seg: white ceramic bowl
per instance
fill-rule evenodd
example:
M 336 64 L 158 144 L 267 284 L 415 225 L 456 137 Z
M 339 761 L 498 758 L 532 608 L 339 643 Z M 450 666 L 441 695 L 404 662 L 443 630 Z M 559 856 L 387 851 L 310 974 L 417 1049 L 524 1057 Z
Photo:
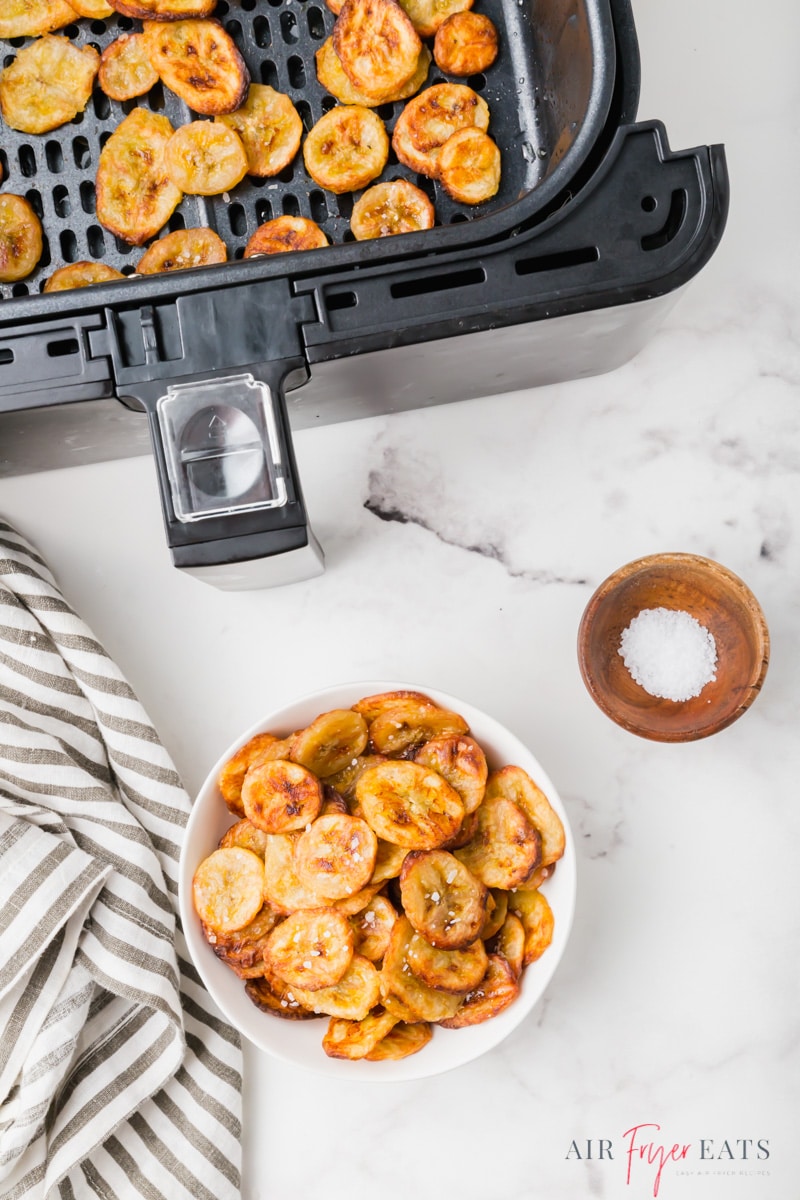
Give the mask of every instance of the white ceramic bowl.
M 561 958 L 569 936 L 574 911 L 576 872 L 574 843 L 564 808 L 551 782 L 533 754 L 516 737 L 494 719 L 462 700 L 424 685 L 392 681 L 370 681 L 327 688 L 267 714 L 228 747 L 211 770 L 196 799 L 185 832 L 181 856 L 179 894 L 181 917 L 190 954 L 207 988 L 222 1013 L 241 1034 L 260 1049 L 283 1060 L 330 1076 L 365 1081 L 412 1080 L 438 1074 L 469 1062 L 492 1049 L 525 1019 L 542 995 Z M 320 1046 L 327 1019 L 294 1022 L 281 1020 L 259 1010 L 246 995 L 243 983 L 215 955 L 205 940 L 192 903 L 192 878 L 200 862 L 215 849 L 221 836 L 236 819 L 228 810 L 215 783 L 220 767 L 257 732 L 268 731 L 284 736 L 310 723 L 316 716 L 333 708 L 348 707 L 364 696 L 399 689 L 422 691 L 439 704 L 462 715 L 485 752 L 491 769 L 510 764 L 523 766 L 544 791 L 566 827 L 566 851 L 552 878 L 542 886 L 555 916 L 554 941 L 541 958 L 524 971 L 520 997 L 500 1015 L 484 1023 L 460 1030 L 434 1029 L 433 1039 L 418 1053 L 400 1061 L 358 1062 L 328 1058 Z

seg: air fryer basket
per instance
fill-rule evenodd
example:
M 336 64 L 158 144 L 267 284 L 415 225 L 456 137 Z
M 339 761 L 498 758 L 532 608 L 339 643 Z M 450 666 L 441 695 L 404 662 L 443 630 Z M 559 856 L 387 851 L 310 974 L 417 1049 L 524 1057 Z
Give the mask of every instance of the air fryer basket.
M 436 182 L 412 173 L 391 155 L 381 178 L 409 178 L 427 192 L 436 205 L 437 229 L 390 246 L 385 239 L 359 246 L 359 261 L 374 261 L 400 253 L 466 245 L 476 233 L 458 226 L 478 221 L 481 238 L 494 235 L 527 218 L 565 188 L 598 141 L 609 110 L 614 87 L 616 50 L 609 0 L 480 0 L 479 8 L 496 22 L 502 44 L 498 60 L 486 73 L 466 80 L 489 103 L 492 135 L 503 150 L 501 190 L 493 200 L 474 209 L 454 202 Z M 3 188 L 28 196 L 43 221 L 46 248 L 36 272 L 20 284 L 0 285 L 0 293 L 8 299 L 37 295 L 55 268 L 82 259 L 101 260 L 130 275 L 142 251 L 112 237 L 97 221 L 93 186 L 101 148 L 125 114 L 141 103 L 168 116 L 176 127 L 195 116 L 173 93 L 157 84 L 147 96 L 120 104 L 109 100 L 97 87 L 86 110 L 67 125 L 36 138 L 2 127 Z M 255 82 L 267 83 L 292 97 L 307 130 L 336 102 L 317 82 L 314 55 L 333 28 L 334 16 L 321 0 L 219 0 L 215 13 L 239 46 Z M 326 193 L 308 177 L 300 153 L 292 164 L 272 180 L 247 177 L 229 196 L 185 197 L 166 228 L 211 225 L 227 243 L 230 259 L 241 259 L 247 240 L 260 223 L 280 214 L 304 215 L 320 223 L 333 248 L 316 254 L 315 266 L 329 267 L 337 259 L 336 247 L 353 240 L 348 224 L 355 196 Z M 103 21 L 83 21 L 58 32 L 100 50 L 137 23 L 119 15 Z M 390 133 L 404 104 L 400 102 L 378 109 Z M 17 304 L 13 308 L 17 317 L 55 310 L 55 305 Z M 426 86 L 445 80 L 433 63 Z M 221 274 L 218 268 L 207 268 L 210 287 Z M 89 297 L 74 295 L 71 306 L 82 306 Z M 24 44 L 25 39 L 13 39 L 9 51 Z

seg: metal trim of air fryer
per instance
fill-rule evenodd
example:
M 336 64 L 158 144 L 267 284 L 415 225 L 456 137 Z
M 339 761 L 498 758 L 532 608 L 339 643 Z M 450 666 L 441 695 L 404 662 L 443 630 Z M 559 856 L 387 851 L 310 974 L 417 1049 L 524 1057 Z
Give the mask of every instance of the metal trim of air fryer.
M 616 22 L 627 17 L 628 28 L 633 30 L 626 0 L 581 0 L 590 34 L 592 65 L 592 85 L 584 119 L 570 147 L 556 167 L 532 189 L 507 205 L 458 225 L 441 225 L 423 234 L 411 234 L 365 242 L 353 242 L 334 245 L 320 251 L 293 253 L 152 277 L 131 279 L 128 284 L 105 284 L 67 293 L 44 293 L 15 297 L 3 303 L 0 327 L 34 317 L 50 317 L 68 312 L 79 315 L 106 305 L 135 304 L 158 298 L 167 301 L 187 292 L 227 286 L 278 277 L 300 278 L 319 271 L 346 270 L 357 266 L 421 258 L 439 252 L 474 246 L 507 236 L 523 222 L 528 221 L 561 194 L 596 145 L 609 112 L 617 76 Z M 629 37 L 626 52 L 636 56 L 635 37 Z M 50 135 L 57 141 L 59 130 Z

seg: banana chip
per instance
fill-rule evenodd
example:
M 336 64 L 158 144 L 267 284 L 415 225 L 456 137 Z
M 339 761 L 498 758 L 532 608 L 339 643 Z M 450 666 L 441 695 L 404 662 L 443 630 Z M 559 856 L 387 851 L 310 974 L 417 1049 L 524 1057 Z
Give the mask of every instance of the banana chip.
M 42 254 L 43 245 L 41 224 L 29 201 L 21 196 L 7 193 L 0 195 L 0 283 L 16 282 L 26 277 L 34 270 Z
M 242 929 L 252 921 L 262 908 L 263 900 L 264 866 L 259 857 L 250 851 L 239 847 L 231 847 L 216 850 L 201 863 L 194 875 L 192 889 L 195 910 L 203 923 L 218 933 L 231 933 Z
M 385 896 L 377 895 L 363 909 L 349 919 L 354 933 L 356 952 L 374 962 L 378 962 L 383 958 L 388 947 L 391 932 L 398 915 L 394 907 Z
M 395 0 L 346 0 L 334 25 L 333 36 L 334 49 L 345 73 L 354 87 L 367 96 L 379 99 L 400 89 L 416 72 L 422 47 L 421 41 L 407 15 Z
M 151 62 L 164 84 L 181 98 L 193 111 L 202 115 L 213 115 L 233 112 L 245 100 L 250 80 L 248 70 L 234 42 L 218 21 L 206 19 L 189 19 L 169 22 L 144 20 L 144 31 Z
M 123 240 L 134 245 L 141 245 L 156 235 L 168 220 L 182 198 L 182 192 L 169 180 L 164 163 L 164 148 L 174 129 L 168 118 L 138 106 L 121 122 L 101 151 L 96 181 L 96 212 L 101 224 Z
M 488 958 L 483 944 L 479 939 L 463 950 L 444 950 L 435 948 L 416 932 L 408 943 L 406 959 L 413 973 L 431 988 L 462 995 L 479 984 L 485 975 L 488 965 Z
M 276 979 L 269 980 L 265 977 L 251 979 L 245 986 L 246 994 L 257 1007 L 265 1012 L 283 1019 L 294 1020 L 316 1019 L 319 1015 L 302 1006 L 296 998 L 293 989 Z
M 539 834 L 519 807 L 503 796 L 487 796 L 477 811 L 478 821 L 474 837 L 467 845 L 454 851 L 455 856 L 479 879 L 488 887 L 509 889 L 523 885 L 540 863 L 541 841 Z
M 380 985 L 378 972 L 370 961 L 356 953 L 340 982 L 332 987 L 311 991 L 295 988 L 295 993 L 299 1002 L 314 1012 L 349 1020 L 362 1021 L 380 1000 Z
M 475 128 L 467 128 L 455 132 L 441 148 L 438 161 L 439 178 L 443 186 L 451 197 L 462 203 L 477 204 L 488 200 L 499 191 L 501 172 L 501 155 L 496 143 L 484 132 Z
M 310 130 L 303 147 L 304 160 L 307 171 L 320 186 L 337 194 L 358 190 L 366 186 L 382 172 L 388 158 L 389 140 L 382 121 L 371 109 L 359 105 L 335 107 L 324 115 Z
M 485 101 L 472 89 L 462 84 L 438 84 L 424 90 L 408 102 L 397 120 L 392 139 L 392 146 L 400 162 L 416 172 L 435 178 L 439 176 L 439 163 L 442 147 L 454 133 L 463 128 L 472 127 L 485 131 L 489 124 L 489 108 Z
M 475 811 L 466 815 L 459 829 L 455 835 L 442 846 L 443 849 L 451 850 L 460 848 L 468 843 L 473 837 L 477 828 L 477 816 Z
M 9 128 L 36 135 L 52 130 L 70 121 L 84 109 L 91 95 L 93 83 L 99 67 L 100 55 L 92 46 L 78 47 L 65 37 L 46 34 L 19 50 L 14 61 L 0 73 L 0 111 Z
M 448 735 L 433 739 L 421 747 L 414 756 L 414 761 L 431 768 L 441 774 L 460 796 L 467 814 L 472 814 L 478 807 L 483 799 L 488 773 L 486 758 L 482 749 L 474 739 L 465 735 Z
M 293 161 L 300 147 L 303 128 L 302 121 L 290 97 L 266 85 L 251 83 L 245 101 L 233 112 L 215 117 L 215 121 L 220 122 L 232 129 L 241 138 L 247 158 L 247 173 L 259 177 L 270 177 L 278 174 Z
M 263 957 L 270 977 L 275 976 L 292 987 L 302 988 L 308 992 L 334 986 L 343 978 L 352 959 L 354 942 L 353 932 L 344 916 L 329 908 L 298 911 L 287 917 L 270 934 L 263 949 Z
M 487 784 L 487 796 L 505 796 L 519 806 L 540 835 L 542 844 L 541 862 L 544 867 L 553 864 L 565 853 L 565 834 L 562 822 L 543 792 L 523 769 L 517 766 L 508 766 L 492 773 Z
M 301 909 L 311 909 L 324 906 L 328 903 L 314 890 L 301 882 L 294 868 L 294 848 L 301 833 L 268 835 L 264 852 L 264 899 L 282 912 L 288 914 Z
M 397 1019 L 384 1010 L 378 1009 L 359 1021 L 331 1018 L 327 1031 L 322 1040 L 322 1048 L 329 1057 L 353 1060 L 358 1060 L 366 1057 L 397 1023 Z
M 485 978 L 464 1000 L 458 1012 L 451 1018 L 442 1020 L 438 1023 L 445 1029 L 458 1029 L 482 1023 L 498 1015 L 512 1004 L 519 994 L 519 985 L 516 980 L 511 966 L 502 955 L 493 954 L 489 956 L 489 964 Z
M 123 101 L 146 94 L 158 81 L 158 75 L 150 61 L 144 36 L 140 33 L 124 33 L 108 45 L 101 55 L 98 77 L 99 86 L 112 100 Z
M 219 847 L 224 848 L 236 846 L 250 850 L 263 859 L 266 849 L 268 834 L 259 829 L 246 818 L 244 818 L 233 825 L 225 832 L 220 840 Z
M 262 733 L 254 736 L 223 765 L 217 777 L 217 784 L 226 804 L 231 811 L 243 817 L 244 809 L 241 799 L 241 789 L 248 769 L 267 748 L 279 744 L 279 739 L 269 733 Z
M 406 917 L 399 917 L 393 928 L 381 970 L 380 985 L 384 1006 L 390 1010 L 391 1001 L 387 1003 L 388 996 L 395 997 L 417 1020 L 436 1021 L 453 1016 L 462 1002 L 463 996 L 431 988 L 413 973 L 407 956 L 409 946 L 416 933 Z
M 526 938 L 525 930 L 520 918 L 513 913 L 509 912 L 494 941 L 494 951 L 503 956 L 511 967 L 516 979 L 520 977 L 524 964 L 524 958 Z
M 486 941 L 494 937 L 500 930 L 507 916 L 509 893 L 503 889 L 494 888 L 489 891 L 486 919 L 480 933 L 481 940 Z
M 251 767 L 246 776 L 242 788 L 242 801 L 247 817 L 259 828 L 268 833 L 284 833 L 303 828 L 317 817 L 322 805 L 322 787 L 320 782 L 310 771 L 296 763 L 278 759 L 264 762 Z
M 486 916 L 487 890 L 456 857 L 445 851 L 411 852 L 404 862 L 400 878 L 400 891 L 404 912 L 411 925 L 434 947 L 446 950 L 464 949 L 481 936 Z
M 368 735 L 366 722 L 360 715 L 349 709 L 341 709 L 321 714 L 305 729 L 295 734 L 292 743 L 290 757 L 322 778 L 336 775 L 361 754 L 366 745 Z
M 391 692 L 377 694 L 365 697 L 352 706 L 353 711 L 359 712 L 369 724 L 388 709 L 406 701 L 414 701 L 420 704 L 436 707 L 434 701 L 424 693 L 408 690 L 400 690 Z
M 391 756 L 401 754 L 412 747 L 443 736 L 465 734 L 469 732 L 468 725 L 460 715 L 450 712 L 435 705 L 407 698 L 385 709 L 369 723 L 369 737 L 371 746 L 379 753 Z
M 438 67 L 447 74 L 459 76 L 471 76 L 487 70 L 494 62 L 498 53 L 498 42 L 497 31 L 491 20 L 483 14 L 470 11 L 459 11 L 448 17 L 438 29 L 434 40 L 433 57 Z
M 382 762 L 388 761 L 385 756 L 377 755 L 359 755 L 336 773 L 328 778 L 328 782 L 340 793 L 346 802 L 354 800 L 356 783 L 361 774 L 368 768 Z
M 351 220 L 351 230 L 358 241 L 430 229 L 434 226 L 435 214 L 433 205 L 425 193 L 405 179 L 379 183 L 366 190 L 354 205 Z
M 473 0 L 400 0 L 402 6 L 420 37 L 433 37 L 444 22 L 453 14 L 467 10 L 472 7 Z
M 238 931 L 223 933 L 204 925 L 203 929 L 206 939 L 212 947 L 216 956 L 226 963 L 242 979 L 264 976 L 266 969 L 263 954 L 269 934 L 282 919 L 282 915 L 266 903 L 251 922 Z
M 64 0 L 0 0 L 0 38 L 7 39 L 22 37 L 38 37 L 76 21 L 79 14 Z
M 71 6 L 79 16 L 94 20 L 104 20 L 113 15 L 114 9 L 103 0 L 75 0 Z
M 544 894 L 539 891 L 520 888 L 510 895 L 509 906 L 512 913 L 520 919 L 524 929 L 525 939 L 523 966 L 527 966 L 538 959 L 552 942 L 554 930 L 554 919 L 552 910 Z
M 377 884 L 381 884 L 391 879 L 397 878 L 400 874 L 405 858 L 408 852 L 407 848 L 395 845 L 378 837 L 378 842 L 375 865 L 371 882 Z
M 400 87 L 392 90 L 379 98 L 368 96 L 356 89 L 345 72 L 335 50 L 332 38 L 328 38 L 315 54 L 317 77 L 321 85 L 343 104 L 353 104 L 371 107 L 407 99 L 414 95 L 425 83 L 432 59 L 431 53 L 426 46 L 422 46 L 414 74 Z
M 208 121 L 194 121 L 178 128 L 168 142 L 165 151 L 166 168 L 171 179 L 184 193 L 198 195 L 217 195 L 232 189 L 242 180 L 247 172 L 247 159 L 243 145 L 237 134 L 226 126 Z
M 423 850 L 435 848 L 454 836 L 461 824 L 464 814 L 463 805 L 458 795 L 440 775 L 413 762 L 391 761 L 370 768 L 361 775 L 356 786 L 356 798 L 365 818 L 379 837 L 396 845 Z
M 317 818 L 301 835 L 295 847 L 294 855 L 295 869 L 301 881 L 312 887 L 328 900 L 337 900 L 357 893 L 369 883 L 374 867 L 377 848 L 377 838 L 367 823 L 360 818 L 341 814 L 331 814 Z
M 320 248 L 329 245 L 326 235 L 316 223 L 308 218 L 284 215 L 266 222 L 259 226 L 249 240 L 245 248 L 244 257 L 248 258 L 260 255 Z M 293 738 L 289 745 L 287 753 L 291 750 Z
M 48 279 L 44 288 L 44 292 L 67 290 L 125 278 L 123 274 L 115 269 L 101 262 L 85 261 L 79 261 L 65 266 L 56 270 Z
M 400 1022 L 385 1036 L 378 1043 L 365 1057 L 367 1061 L 373 1061 L 400 1060 L 418 1052 L 431 1040 L 432 1032 L 430 1025 L 424 1022 L 409 1024 Z
M 207 17 L 215 10 L 217 0 L 113 0 L 113 8 L 122 15 L 142 20 L 165 21 L 174 21 L 182 19 Z
M 186 269 L 194 269 L 227 261 L 227 249 L 224 243 L 214 231 L 204 227 L 173 231 L 154 242 L 139 261 L 136 268 L 137 272 L 144 275 Z

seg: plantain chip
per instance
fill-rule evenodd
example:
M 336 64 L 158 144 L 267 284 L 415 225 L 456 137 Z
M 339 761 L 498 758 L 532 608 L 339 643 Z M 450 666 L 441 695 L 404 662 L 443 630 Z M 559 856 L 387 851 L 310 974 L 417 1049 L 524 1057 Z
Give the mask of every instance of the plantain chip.
M 375 863 L 378 839 L 367 823 L 358 817 L 334 813 L 317 818 L 301 835 L 294 849 L 294 866 L 300 880 L 315 890 L 325 899 L 338 900 L 361 891 L 370 881 Z
M 491 137 L 481 130 L 472 127 L 456 131 L 442 146 L 438 161 L 438 174 L 442 185 L 451 197 L 459 202 L 473 205 L 484 202 L 494 196 L 499 190 L 501 174 L 501 157 L 499 149 Z
M 307 218 L 284 215 L 266 222 L 259 226 L 249 240 L 245 248 L 244 257 L 249 258 L 260 255 L 321 248 L 329 244 L 326 236 L 317 223 Z
M 354 933 L 356 952 L 374 962 L 380 962 L 384 956 L 389 943 L 391 932 L 398 915 L 388 898 L 382 895 L 375 895 L 363 909 L 350 918 L 350 923 Z
M 433 37 L 444 22 L 453 14 L 467 10 L 472 7 L 473 0 L 399 0 L 402 6 L 420 37 Z
M 334 25 L 333 36 L 334 49 L 345 73 L 354 87 L 368 97 L 379 99 L 400 89 L 416 72 L 422 47 L 420 39 L 403 9 L 393 0 L 346 0 Z
M 354 205 L 351 220 L 351 229 L 357 241 L 425 230 L 433 227 L 435 218 L 434 207 L 425 193 L 407 180 L 401 179 L 395 181 L 379 183 L 366 190 Z
M 290 165 L 299 150 L 303 129 L 302 121 L 290 97 L 266 85 L 251 83 L 243 103 L 233 112 L 215 117 L 215 121 L 219 121 L 235 131 L 242 140 L 247 158 L 247 173 L 259 177 L 273 177 Z
M 245 992 L 254 1004 L 261 1010 L 274 1016 L 289 1020 L 304 1020 L 317 1018 L 319 1015 L 302 1006 L 296 998 L 294 991 L 279 980 L 271 980 L 264 977 L 250 979 L 245 985 Z
M 107 46 L 101 55 L 98 77 L 99 86 L 112 100 L 123 101 L 146 94 L 158 81 L 158 76 L 150 61 L 144 36 L 140 33 L 123 33 Z
M 424 851 L 407 854 L 400 876 L 400 891 L 404 912 L 411 925 L 434 947 L 447 950 L 466 948 L 481 935 L 486 915 L 487 889 L 459 860 L 445 850 Z
M 353 710 L 360 713 L 369 724 L 388 709 L 407 701 L 413 701 L 423 705 L 437 707 L 432 699 L 424 693 L 408 690 L 399 690 L 386 693 L 381 693 L 362 698 L 352 706 Z
M 261 733 L 254 736 L 227 761 L 218 773 L 217 785 L 229 810 L 244 817 L 244 807 L 241 801 L 241 789 L 248 769 L 265 749 L 279 743 L 279 739 L 269 733 Z
M 491 954 L 489 958 L 489 964 L 485 978 L 464 1000 L 462 1005 L 454 1016 L 440 1021 L 441 1027 L 449 1029 L 458 1029 L 482 1023 L 498 1015 L 512 1004 L 519 994 L 520 989 L 510 965 L 500 954 Z
M 17 195 L 6 193 L 0 195 L 0 282 L 6 283 L 18 281 L 28 276 L 35 268 L 41 257 L 43 248 L 42 227 L 38 217 L 27 199 Z
M 385 1010 L 379 1007 L 359 1021 L 331 1018 L 327 1031 L 322 1040 L 323 1050 L 329 1057 L 352 1060 L 364 1059 L 397 1023 L 397 1019 Z
M 248 818 L 244 818 L 228 828 L 220 840 L 219 847 L 223 848 L 237 846 L 250 850 L 263 859 L 266 847 L 268 835 L 250 822 Z
M 288 834 L 268 835 L 264 852 L 264 898 L 280 911 L 287 914 L 300 909 L 309 909 L 326 906 L 327 902 L 313 889 L 302 883 L 297 875 L 294 865 L 294 848 L 301 834 L 296 832 Z
M 367 1061 L 400 1060 L 418 1052 L 432 1039 L 432 1029 L 428 1023 L 422 1022 L 410 1024 L 399 1022 L 378 1043 L 365 1057 Z
M 205 116 L 234 112 L 246 98 L 250 78 L 246 65 L 233 40 L 218 21 L 206 19 L 189 19 L 170 22 L 144 20 L 144 30 L 150 60 L 163 83 L 197 113 Z
M 64 0 L 0 0 L 0 38 L 7 39 L 22 37 L 38 37 L 76 21 L 79 14 Z
M 366 186 L 381 173 L 387 161 L 389 150 L 389 141 L 383 122 L 371 109 L 358 105 L 338 106 L 324 114 L 307 135 L 303 148 L 304 163 L 313 180 L 323 187 L 337 194 L 358 190 Z
M 437 66 L 446 74 L 460 76 L 471 76 L 487 70 L 494 62 L 498 53 L 498 39 L 496 27 L 486 15 L 472 11 L 458 11 L 449 16 L 437 29 L 434 42 L 433 56 Z
M 320 781 L 310 771 L 296 763 L 278 759 L 260 762 L 248 770 L 242 788 L 242 801 L 247 817 L 258 827 L 269 833 L 285 833 L 303 828 L 317 817 L 322 805 L 322 787 Z
M 182 198 L 182 192 L 169 180 L 164 163 L 164 148 L 174 129 L 167 117 L 138 106 L 121 122 L 101 151 L 96 181 L 96 209 L 99 222 L 121 239 L 134 245 L 141 245 L 156 235 L 167 221 Z
M 299 1002 L 317 1013 L 323 1013 L 333 1017 L 357 1021 L 363 1020 L 380 1001 L 380 985 L 378 973 L 372 962 L 356 953 L 342 979 L 334 986 L 313 991 L 294 989 Z
M 415 1020 L 434 1021 L 453 1016 L 462 1002 L 463 996 L 431 988 L 414 974 L 407 957 L 410 944 L 416 933 L 407 918 L 401 916 L 394 924 L 381 969 L 380 982 L 382 1001 L 386 1009 L 392 1010 L 391 996 L 395 998 L 410 1012 Z
M 253 920 L 238 931 L 223 933 L 203 924 L 203 933 L 217 956 L 241 978 L 251 978 L 263 976 L 266 970 L 263 954 L 269 934 L 282 919 L 281 915 L 268 904 L 264 904 Z
M 99 67 L 100 55 L 92 46 L 78 47 L 65 37 L 46 34 L 19 50 L 13 62 L 0 73 L 0 111 L 9 128 L 36 135 L 52 130 L 70 121 L 84 109 L 91 95 L 93 83 Z
M 193 878 L 192 889 L 194 907 L 203 924 L 219 933 L 231 933 L 242 929 L 256 917 L 263 905 L 264 865 L 260 858 L 249 850 L 237 846 L 216 850 L 201 862 Z
M 343 104 L 353 104 L 373 107 L 410 98 L 423 86 L 426 81 L 432 59 L 430 50 L 423 45 L 419 55 L 416 69 L 412 75 L 401 87 L 393 89 L 379 97 L 365 95 L 353 86 L 340 61 L 334 47 L 333 38 L 328 38 L 315 54 L 317 77 L 321 85 Z
M 104 282 L 125 279 L 122 273 L 104 263 L 84 260 L 72 263 L 56 270 L 48 279 L 44 288 L 45 292 L 59 291 L 85 287 Z
M 483 799 L 488 773 L 487 761 L 482 749 L 474 739 L 466 735 L 446 735 L 437 737 L 426 743 L 415 753 L 414 760 L 440 773 L 461 797 L 466 814 L 471 814 L 477 809 Z
M 504 957 L 511 967 L 516 979 L 520 977 L 524 964 L 524 959 L 526 936 L 524 927 L 520 918 L 510 911 L 495 937 L 493 944 L 493 950 Z
M 554 931 L 554 917 L 551 908 L 543 892 L 519 888 L 509 898 L 509 910 L 521 920 L 525 934 L 525 941 L 523 965 L 527 967 L 541 956 L 551 943 Z
M 218 0 L 113 0 L 113 8 L 122 15 L 142 20 L 165 21 L 175 21 L 180 19 L 208 17 L 214 10 Z
M 461 716 L 443 709 L 438 706 L 411 699 L 400 701 L 383 711 L 369 723 L 370 744 L 379 753 L 387 755 L 398 755 L 415 746 L 420 745 L 437 737 L 455 734 L 460 735 L 468 733 L 468 725 Z
M 472 89 L 462 84 L 437 84 L 422 91 L 406 104 L 396 123 L 392 138 L 392 146 L 400 162 L 417 172 L 435 178 L 439 176 L 439 163 L 442 147 L 453 134 L 460 129 L 473 126 L 485 132 L 489 124 L 489 108 L 485 101 Z
M 431 988 L 461 995 L 478 985 L 483 978 L 488 966 L 487 954 L 482 941 L 477 940 L 463 950 L 444 950 L 435 948 L 416 932 L 408 944 L 406 959 L 413 973 Z
M 334 776 L 360 755 L 366 746 L 368 734 L 366 722 L 360 715 L 349 709 L 338 709 L 320 715 L 307 727 L 294 735 L 290 755 L 292 760 L 301 764 L 322 778 Z
M 519 806 L 540 835 L 542 844 L 541 865 L 546 866 L 553 864 L 563 855 L 565 847 L 565 834 L 563 824 L 544 793 L 525 771 L 517 766 L 506 766 L 490 775 L 487 785 L 487 796 L 505 796 Z
M 242 180 L 247 172 L 247 159 L 243 144 L 237 134 L 226 126 L 208 121 L 194 121 L 178 128 L 169 140 L 165 150 L 166 167 L 170 178 L 184 193 L 196 195 L 217 195 L 232 189 Z
M 485 941 L 495 936 L 499 931 L 505 921 L 508 910 L 508 903 L 509 893 L 503 889 L 493 888 L 489 893 L 486 918 L 479 937 Z
M 441 845 L 456 834 L 464 817 L 463 805 L 458 795 L 439 774 L 415 763 L 406 761 L 391 761 L 371 767 L 360 776 L 356 785 L 356 800 L 364 816 L 379 838 L 410 849 L 432 849 Z
M 136 269 L 139 274 L 150 274 L 195 268 L 227 262 L 227 248 L 221 238 L 212 230 L 205 227 L 176 230 L 155 241 L 139 261 Z
M 477 812 L 478 820 L 476 831 L 471 841 L 461 848 L 454 851 L 455 856 L 479 879 L 487 886 L 508 889 L 520 886 L 530 877 L 539 864 L 541 851 L 541 838 L 519 806 L 502 796 L 486 797 Z
M 342 979 L 352 959 L 354 942 L 353 932 L 344 916 L 330 908 L 295 911 L 272 930 L 263 949 L 263 957 L 270 977 L 276 977 L 292 987 L 301 988 L 308 992 L 331 987 Z

